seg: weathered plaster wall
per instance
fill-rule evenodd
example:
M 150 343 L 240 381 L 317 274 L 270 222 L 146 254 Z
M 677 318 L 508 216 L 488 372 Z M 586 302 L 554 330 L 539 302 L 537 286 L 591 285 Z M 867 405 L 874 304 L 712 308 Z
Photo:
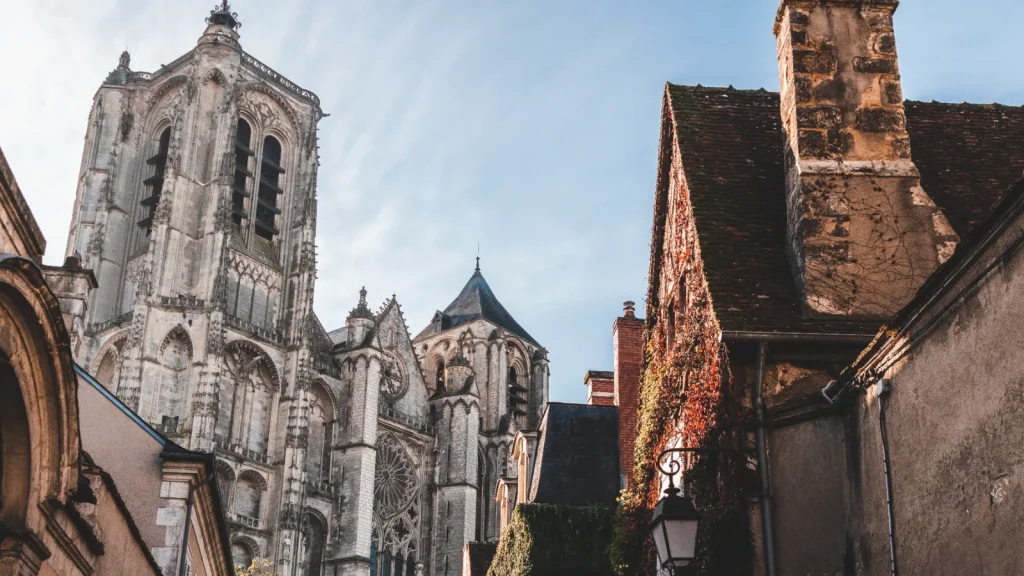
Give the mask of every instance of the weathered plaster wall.
M 846 498 L 847 468 L 843 423 L 837 418 L 816 420 L 772 431 L 769 435 L 769 454 L 775 518 L 777 565 L 780 574 L 830 574 L 842 573 L 848 521 Z
M 1024 296 L 1024 258 L 1019 254 L 997 268 L 963 304 L 951 310 L 939 325 L 907 358 L 886 375 L 892 378 L 892 394 L 887 410 L 895 498 L 898 550 L 901 571 L 908 574 L 1014 574 L 1024 572 L 1024 549 L 1019 544 L 1019 523 L 1024 514 L 1024 384 L 1022 366 L 1024 311 L 1019 304 Z M 886 511 L 877 400 L 868 396 L 858 413 L 863 437 L 863 535 L 859 556 L 865 574 L 888 574 Z

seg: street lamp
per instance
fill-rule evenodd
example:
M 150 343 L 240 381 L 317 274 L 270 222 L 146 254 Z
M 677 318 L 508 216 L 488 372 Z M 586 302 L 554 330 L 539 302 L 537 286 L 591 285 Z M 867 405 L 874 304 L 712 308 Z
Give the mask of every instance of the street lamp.
M 675 487 L 670 479 L 670 485 L 665 491 L 665 495 L 656 505 L 651 524 L 651 531 L 656 546 L 660 568 L 673 570 L 688 565 L 695 557 L 698 525 L 701 518 L 692 501 L 688 496 L 680 496 L 680 489 Z
M 733 452 L 729 449 L 707 448 L 672 448 L 664 451 L 657 458 L 657 468 L 669 478 L 669 485 L 664 494 L 655 507 L 651 523 L 651 532 L 655 543 L 660 568 L 668 570 L 672 573 L 678 568 L 689 565 L 696 556 L 696 543 L 699 523 L 702 518 L 693 503 L 691 498 L 674 485 L 674 476 L 681 471 L 682 465 L 676 460 L 669 460 L 667 470 L 661 466 L 665 456 L 671 453 L 697 453 L 704 454 L 726 452 Z

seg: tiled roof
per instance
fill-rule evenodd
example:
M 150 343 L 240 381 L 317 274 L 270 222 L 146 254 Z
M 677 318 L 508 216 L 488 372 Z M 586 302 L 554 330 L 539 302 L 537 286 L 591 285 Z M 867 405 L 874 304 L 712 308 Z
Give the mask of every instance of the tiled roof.
M 617 407 L 550 402 L 547 407 L 541 426 L 529 496 L 531 503 L 578 505 L 613 504 L 620 491 L 618 416 Z
M 416 337 L 416 340 L 458 327 L 479 319 L 484 319 L 521 337 L 538 346 L 539 345 L 515 320 L 498 300 L 481 273 L 478 267 L 458 296 L 443 312 L 439 312 L 441 322 L 440 331 L 435 320 Z
M 785 169 L 779 95 L 771 92 L 667 85 L 667 101 L 679 143 L 705 269 L 717 317 L 723 330 L 874 333 L 878 323 L 839 318 L 802 318 L 798 293 L 786 254 Z M 907 115 L 913 158 L 922 175 L 922 185 L 948 217 L 957 233 L 963 234 L 987 212 L 1024 170 L 1024 108 L 907 102 Z M 656 201 L 656 225 L 666 206 L 667 182 L 662 181 Z M 664 229 L 656 226 L 653 246 L 656 267 Z M 652 283 L 661 271 L 652 267 Z M 663 162 L 671 162 L 663 149 Z

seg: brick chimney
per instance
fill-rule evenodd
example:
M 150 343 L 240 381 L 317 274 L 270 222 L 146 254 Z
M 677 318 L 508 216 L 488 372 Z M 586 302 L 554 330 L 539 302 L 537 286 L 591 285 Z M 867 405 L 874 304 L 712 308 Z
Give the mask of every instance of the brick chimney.
M 614 404 L 618 406 L 620 469 L 627 483 L 633 469 L 634 459 L 634 450 L 636 438 L 641 366 L 643 357 L 644 335 L 644 321 L 635 316 L 635 303 L 627 300 L 624 304 L 623 316 L 615 320 L 613 327 Z
M 788 234 L 791 261 L 807 312 L 814 315 L 888 316 L 900 309 L 938 265 L 950 257 L 958 239 L 942 213 L 921 186 L 919 173 L 911 158 L 911 143 L 907 131 L 892 19 L 897 0 L 782 0 L 775 23 L 781 82 L 781 109 L 786 145 Z
M 591 370 L 586 373 L 583 383 L 587 386 L 588 392 L 587 405 L 615 406 L 615 383 L 614 372 L 610 371 L 597 371 Z

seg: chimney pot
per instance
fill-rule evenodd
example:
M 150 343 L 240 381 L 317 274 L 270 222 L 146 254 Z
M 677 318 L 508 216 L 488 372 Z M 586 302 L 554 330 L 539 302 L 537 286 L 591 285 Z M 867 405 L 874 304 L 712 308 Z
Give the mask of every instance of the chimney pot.
M 625 301 L 623 304 L 623 312 L 625 317 L 631 318 L 635 317 L 635 302 L 631 301 Z

